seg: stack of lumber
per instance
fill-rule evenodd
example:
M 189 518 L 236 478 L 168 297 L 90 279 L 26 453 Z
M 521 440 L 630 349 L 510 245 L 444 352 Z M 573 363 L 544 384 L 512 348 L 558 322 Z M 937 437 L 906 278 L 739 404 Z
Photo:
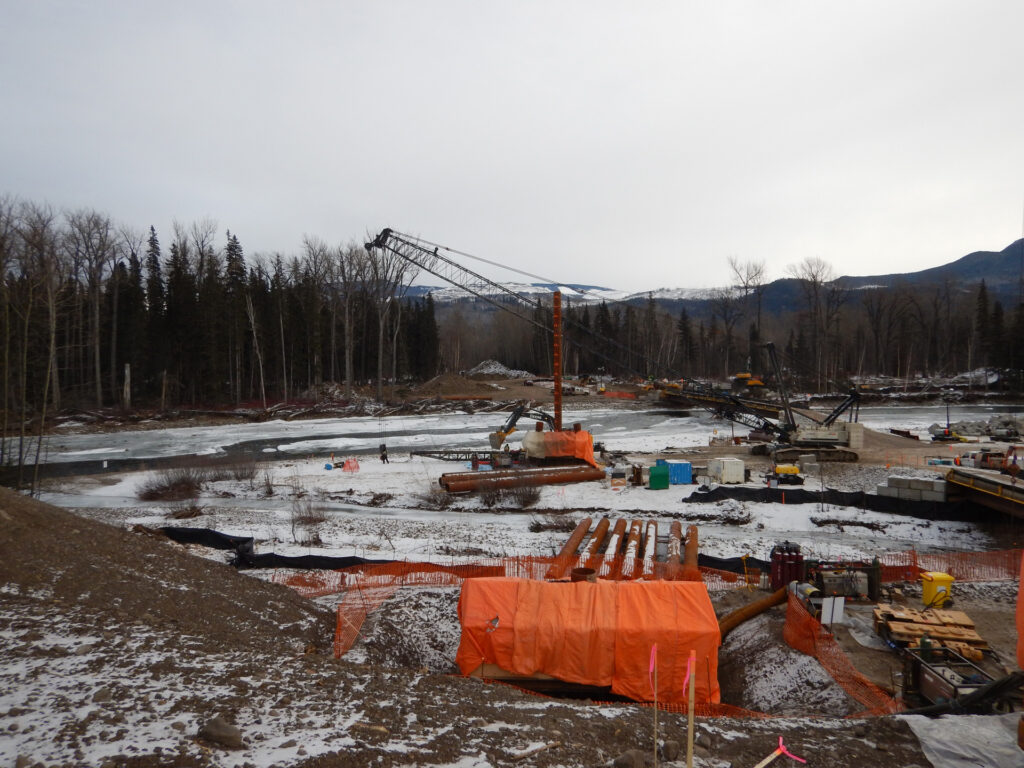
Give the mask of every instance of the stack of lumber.
M 901 645 L 916 646 L 923 635 L 927 634 L 935 644 L 942 645 L 958 652 L 968 649 L 988 650 L 988 645 L 976 631 L 974 622 L 962 611 L 936 609 L 920 610 L 889 604 L 878 604 L 873 611 L 874 629 L 877 634 Z

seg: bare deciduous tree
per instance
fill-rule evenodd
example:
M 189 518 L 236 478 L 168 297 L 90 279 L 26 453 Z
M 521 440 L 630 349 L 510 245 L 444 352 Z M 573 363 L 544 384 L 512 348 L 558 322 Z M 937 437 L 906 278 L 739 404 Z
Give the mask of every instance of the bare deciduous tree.
M 103 407 L 103 393 L 101 363 L 101 296 L 104 276 L 113 268 L 118 254 L 118 244 L 115 227 L 108 216 L 91 210 L 82 209 L 66 215 L 68 229 L 66 241 L 70 256 L 74 265 L 84 270 L 90 307 L 90 346 L 93 352 L 93 372 L 97 407 Z

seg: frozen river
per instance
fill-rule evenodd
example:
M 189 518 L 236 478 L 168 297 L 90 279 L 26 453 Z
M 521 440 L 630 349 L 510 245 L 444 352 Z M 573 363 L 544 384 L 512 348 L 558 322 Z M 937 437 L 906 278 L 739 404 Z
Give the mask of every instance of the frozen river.
M 197 455 L 251 457 L 264 459 L 375 454 L 383 441 L 393 454 L 416 450 L 488 449 L 487 435 L 503 424 L 506 413 L 469 414 L 454 413 L 419 416 L 336 418 L 139 430 L 97 434 L 56 434 L 46 438 L 43 460 L 51 475 L 137 468 L 142 461 L 156 466 L 170 459 Z M 670 448 L 705 445 L 713 435 L 746 434 L 747 428 L 716 417 L 700 409 L 688 412 L 654 406 L 640 409 L 604 408 L 565 409 L 564 423 L 579 422 L 610 450 L 629 452 L 655 452 Z M 946 406 L 885 406 L 860 408 L 860 421 L 870 428 L 884 430 L 894 427 L 926 436 L 929 425 L 946 422 Z M 949 410 L 950 421 L 985 420 L 997 415 L 1021 414 L 1024 405 L 953 405 Z M 515 448 L 519 435 L 513 433 L 509 441 Z M 520 426 L 528 430 L 533 423 L 524 419 Z

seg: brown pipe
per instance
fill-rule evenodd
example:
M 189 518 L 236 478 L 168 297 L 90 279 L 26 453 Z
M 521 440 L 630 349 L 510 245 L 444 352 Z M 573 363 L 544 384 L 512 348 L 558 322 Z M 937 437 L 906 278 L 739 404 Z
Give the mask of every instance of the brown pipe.
M 666 580 L 678 580 L 681 563 L 682 547 L 682 527 L 680 521 L 673 521 L 670 527 L 667 555 L 667 565 L 665 577 Z
M 740 608 L 719 620 L 720 635 L 722 643 L 731 631 L 741 624 L 774 606 L 787 601 L 787 587 L 784 586 L 775 592 L 754 602 Z
M 638 520 L 633 520 L 630 524 L 629 534 L 622 566 L 622 575 L 626 578 L 633 578 L 641 540 L 642 528 L 642 523 Z
M 562 578 L 566 569 L 574 557 L 579 546 L 588 532 L 592 521 L 590 517 L 585 517 L 577 526 L 561 550 L 548 570 L 545 578 L 555 580 Z
M 681 579 L 685 581 L 702 581 L 698 566 L 698 531 L 696 525 L 691 525 L 687 527 L 687 532 L 684 553 Z
M 558 467 L 518 470 L 501 470 L 484 472 L 446 473 L 439 478 L 439 485 L 450 493 L 458 493 L 481 490 L 582 482 L 604 479 L 604 470 L 589 466 Z
M 585 563 L 587 567 L 596 568 L 597 565 L 596 561 L 599 552 L 604 543 L 610 524 L 608 517 L 603 517 L 598 523 L 587 547 Z
M 642 572 L 642 578 L 646 580 L 651 580 L 655 578 L 655 562 L 657 554 L 657 521 L 648 521 L 645 527 L 645 531 Z
M 620 548 L 622 539 L 626 531 L 626 519 L 618 519 L 614 527 L 605 552 L 599 573 L 601 577 L 613 576 L 612 569 Z

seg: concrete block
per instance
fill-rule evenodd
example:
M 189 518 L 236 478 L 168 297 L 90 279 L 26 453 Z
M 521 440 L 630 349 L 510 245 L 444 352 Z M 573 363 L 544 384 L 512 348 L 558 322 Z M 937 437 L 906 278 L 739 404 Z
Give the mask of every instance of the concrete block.
M 901 499 L 919 501 L 921 500 L 922 491 L 916 489 L 904 488 L 898 488 L 898 497 Z
M 815 463 L 817 460 L 816 454 L 801 454 L 798 458 L 798 464 L 811 463 Z
M 944 493 L 944 495 L 947 491 L 947 482 L 944 480 L 932 480 L 932 488 L 931 490 Z
M 910 479 L 905 477 L 889 476 L 887 479 L 888 486 L 892 488 L 910 488 Z
M 820 474 L 820 463 L 806 463 L 801 465 L 801 472 L 812 477 L 818 477 Z
M 899 489 L 891 488 L 886 485 L 878 485 L 876 491 L 877 489 L 877 495 L 895 498 L 898 498 L 899 494 Z
M 864 428 L 862 424 L 856 422 L 845 424 L 848 432 L 848 446 L 852 451 L 864 448 Z
M 910 480 L 910 488 L 923 491 L 930 491 L 934 490 L 932 485 L 933 481 L 930 479 L 923 479 L 915 478 Z
M 921 501 L 943 502 L 946 501 L 946 496 L 945 492 L 933 491 L 921 491 Z

